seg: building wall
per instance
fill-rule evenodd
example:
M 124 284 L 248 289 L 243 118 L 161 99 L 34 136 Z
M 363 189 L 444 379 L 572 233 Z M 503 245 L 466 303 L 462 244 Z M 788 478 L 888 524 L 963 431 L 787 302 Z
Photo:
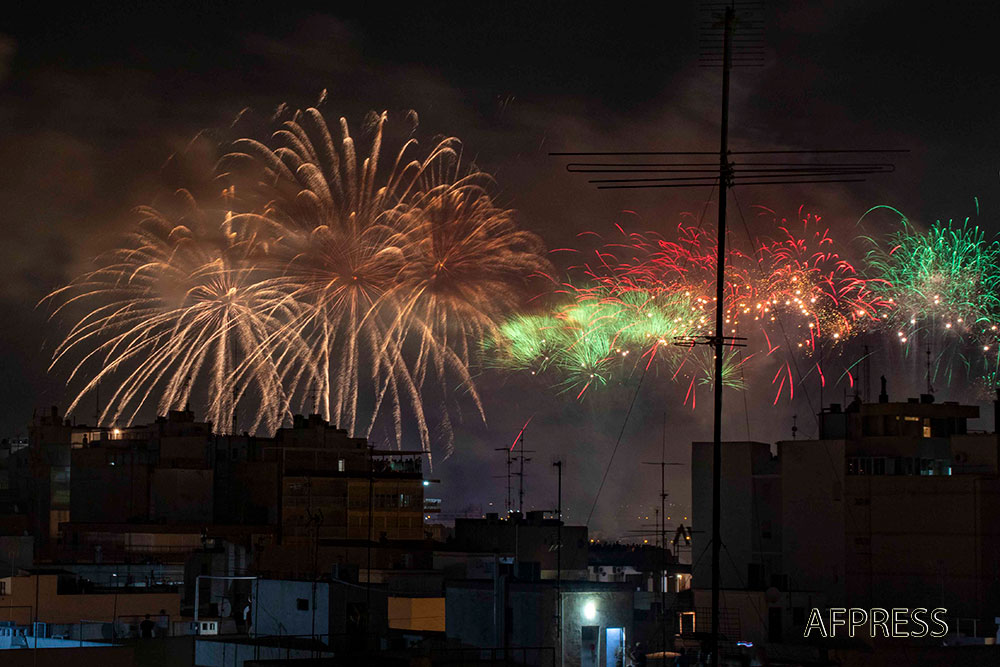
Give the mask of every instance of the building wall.
M 256 608 L 252 610 L 256 633 L 267 635 L 297 636 L 329 635 L 330 585 L 324 582 L 295 581 L 291 580 L 260 580 L 257 585 Z M 305 608 L 301 608 L 303 600 Z
M 978 476 L 847 476 L 847 501 L 851 510 L 846 535 L 848 602 L 877 606 L 945 607 L 954 615 L 979 616 L 984 583 L 994 580 L 998 572 L 994 569 L 983 569 L 982 559 L 987 559 L 987 568 L 994 568 L 997 561 L 996 552 L 986 549 L 988 541 L 995 545 L 999 525 L 982 524 L 982 515 L 990 511 L 995 517 L 1000 503 L 996 483 L 986 484 Z
M 445 597 L 446 632 L 448 637 L 460 640 L 464 644 L 481 647 L 495 647 L 502 644 L 502 637 L 497 638 L 497 629 L 494 621 L 495 597 L 493 588 L 485 586 L 478 587 L 454 586 L 447 586 Z
M 446 601 L 444 597 L 388 597 L 388 619 L 390 628 L 404 630 L 446 632 Z
M 846 572 L 845 565 L 844 536 L 845 532 L 844 471 L 845 441 L 830 440 L 820 442 L 812 441 L 787 441 L 778 443 L 779 459 L 781 463 L 782 551 L 790 590 L 811 591 L 825 591 L 830 597 L 831 605 L 844 602 Z
M 66 667 L 66 665 L 99 665 L 103 667 L 132 667 L 136 664 L 135 659 L 135 650 L 131 647 L 102 647 L 98 646 L 86 648 L 71 647 L 30 650 L 16 650 L 4 651 L 3 660 L 4 667 Z
M 259 660 L 264 661 L 306 660 L 312 658 L 327 659 L 333 657 L 334 653 L 300 648 L 289 648 L 263 645 L 259 646 L 252 643 L 242 643 L 199 639 L 195 641 L 194 662 L 195 667 L 229 667 L 233 665 L 242 665 L 249 661 Z
M 634 594 L 630 591 L 601 591 L 564 591 L 562 606 L 562 647 L 563 665 L 580 665 L 582 647 L 582 631 L 584 626 L 599 626 L 598 636 L 599 640 L 598 653 L 600 667 L 609 667 L 606 658 L 605 642 L 607 628 L 624 627 L 625 646 L 634 645 L 636 640 L 634 621 Z M 585 612 L 587 602 L 593 602 L 596 610 L 595 619 L 586 619 Z
M 643 639 L 636 637 L 634 592 L 627 587 L 577 584 L 562 587 L 562 628 L 557 634 L 558 600 L 556 587 L 550 583 L 538 584 L 511 582 L 508 588 L 506 623 L 507 646 L 516 647 L 550 648 L 556 656 L 556 665 L 579 665 L 583 648 L 583 627 L 588 626 L 597 627 L 599 667 L 607 667 L 605 640 L 607 628 L 623 628 L 627 647 Z M 492 584 L 485 582 L 464 582 L 446 587 L 446 636 L 471 646 L 494 647 L 498 645 L 495 637 L 494 610 L 495 599 Z M 524 655 L 526 664 L 549 664 L 551 653 L 543 651 L 528 651 Z M 586 618 L 587 603 L 594 604 L 594 619 Z
M 771 458 L 769 444 L 753 442 L 723 442 L 722 449 L 721 493 L 721 537 L 728 553 L 722 555 L 724 565 L 720 569 L 722 588 L 742 588 L 747 584 L 748 574 L 747 564 L 755 561 L 755 550 L 759 550 L 760 524 L 754 497 L 754 468 L 764 466 Z M 692 551 L 694 557 L 693 582 L 697 588 L 711 588 L 712 582 L 710 544 L 712 533 L 712 491 L 713 443 L 695 442 L 692 447 Z M 732 566 L 730 559 L 738 565 L 738 569 Z
M 542 578 L 553 580 L 556 576 L 560 530 L 556 521 L 527 518 L 518 520 L 480 519 L 456 519 L 454 544 L 456 548 L 478 553 L 495 553 L 516 555 L 518 562 L 538 562 Z M 585 578 L 588 565 L 588 531 L 586 526 L 565 526 L 561 528 L 562 554 L 560 565 L 564 579 L 575 577 Z
M 38 620 L 52 624 L 73 624 L 83 620 L 95 620 L 112 621 L 116 616 L 158 615 L 161 610 L 173 617 L 179 616 L 180 596 L 174 593 L 143 593 L 57 594 L 58 575 L 32 575 L 12 577 L 0 580 L 5 582 L 7 595 L 0 596 L 0 612 L 5 608 L 10 608 L 11 619 L 20 624 L 29 623 L 35 608 L 36 592 L 36 579 L 38 587 Z M 7 621 L 6 614 L 0 617 Z
M 149 459 L 136 452 L 120 448 L 94 447 L 72 450 L 71 499 L 70 519 L 76 522 L 103 522 L 124 523 L 133 518 L 145 518 L 149 516 L 149 486 L 150 466 L 143 462 Z
M 211 523 L 213 519 L 213 470 L 207 469 L 156 468 L 152 473 L 150 496 L 150 518 L 154 521 L 179 522 L 200 522 Z

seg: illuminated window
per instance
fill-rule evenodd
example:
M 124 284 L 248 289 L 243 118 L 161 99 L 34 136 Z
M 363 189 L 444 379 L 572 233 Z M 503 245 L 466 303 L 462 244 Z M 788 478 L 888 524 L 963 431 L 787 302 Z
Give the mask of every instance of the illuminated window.
M 688 611 L 680 613 L 679 624 L 681 634 L 692 633 L 696 632 L 696 615 L 694 611 Z
M 345 470 L 345 459 L 338 459 L 337 466 L 338 473 L 339 472 L 344 472 Z

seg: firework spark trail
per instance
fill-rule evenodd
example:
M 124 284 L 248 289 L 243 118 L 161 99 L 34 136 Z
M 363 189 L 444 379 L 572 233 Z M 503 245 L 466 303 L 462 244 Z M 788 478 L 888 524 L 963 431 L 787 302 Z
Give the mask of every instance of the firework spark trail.
M 45 298 L 58 303 L 53 316 L 81 307 L 90 309 L 79 318 L 53 354 L 52 367 L 82 353 L 69 373 L 68 382 L 87 373 L 94 363 L 100 366 L 69 406 L 71 412 L 100 382 L 119 379 L 98 420 L 129 423 L 153 396 L 158 396 L 157 410 L 180 409 L 190 401 L 194 386 L 203 382 L 208 386 L 207 418 L 221 428 L 228 425 L 238 400 L 248 392 L 259 395 L 261 404 L 252 427 L 275 428 L 287 414 L 287 395 L 283 389 L 284 374 L 293 371 L 305 350 L 304 341 L 284 323 L 295 318 L 296 304 L 262 281 L 256 263 L 265 246 L 254 230 L 257 216 L 202 210 L 190 196 L 181 192 L 183 213 L 175 218 L 148 206 L 139 210 L 141 218 L 127 245 L 101 256 L 97 268 Z
M 391 416 L 397 444 L 404 438 L 404 422 L 414 424 L 424 451 L 430 453 L 431 433 L 425 412 L 426 392 L 432 384 L 444 404 L 456 384 L 486 418 L 469 369 L 480 341 L 530 298 L 533 276 L 552 273 L 541 239 L 517 226 L 512 212 L 493 203 L 490 176 L 462 163 L 458 139 L 444 139 L 418 159 L 412 137 L 387 162 L 382 155 L 386 113 L 371 115 L 368 124 L 369 141 L 360 149 L 343 118 L 333 131 L 318 109 L 296 112 L 266 141 L 238 139 L 218 164 L 218 174 L 241 212 L 226 216 L 224 233 L 212 234 L 208 226 L 176 225 L 149 208 L 129 246 L 109 253 L 100 267 L 49 296 L 57 311 L 93 303 L 54 354 L 54 364 L 83 353 L 70 378 L 82 374 L 85 365 L 101 358 L 103 368 L 79 393 L 73 407 L 103 379 L 126 375 L 101 419 L 134 418 L 156 386 L 166 383 L 159 409 L 185 404 L 197 384 L 207 386 L 210 418 L 219 426 L 247 392 L 259 393 L 265 404 L 258 425 L 277 426 L 299 399 L 353 434 L 369 435 L 380 415 Z M 452 439 L 447 409 L 436 414 L 449 452 Z
M 569 356 L 579 345 L 577 341 L 565 350 L 572 363 L 552 364 L 560 353 L 548 348 L 544 364 L 530 357 L 531 345 L 516 339 L 526 328 L 500 331 L 501 340 L 493 345 L 510 368 L 532 368 L 534 373 L 553 368 L 562 373 L 562 386 L 589 387 L 595 379 L 605 385 L 632 358 L 672 366 L 675 379 L 688 358 L 672 345 L 674 338 L 709 334 L 709 311 L 714 308 L 715 241 L 710 230 L 681 223 L 673 239 L 628 232 L 616 225 L 620 238 L 606 243 L 593 256 L 572 268 L 590 282 L 583 287 L 567 284 L 559 291 L 564 303 L 545 317 L 563 322 L 565 328 L 577 330 L 577 339 L 590 341 L 588 349 L 598 352 L 582 359 Z M 778 238 L 755 239 L 749 253 L 734 247 L 728 253 L 724 311 L 727 334 L 735 335 L 749 326 L 758 332 L 765 359 L 784 346 L 786 356 L 796 350 L 803 354 L 814 354 L 820 345 L 833 346 L 843 342 L 859 329 L 866 330 L 892 303 L 880 297 L 841 255 L 819 217 L 801 214 L 798 226 L 781 220 Z M 794 382 L 786 359 L 775 379 L 778 400 L 788 385 L 788 397 L 794 396 Z M 723 382 L 736 387 L 752 354 L 739 364 L 725 365 Z M 771 344 L 770 327 L 780 326 L 784 337 L 786 324 L 793 333 L 792 347 Z M 704 383 L 704 374 L 695 370 L 685 398 L 694 400 L 695 385 Z M 505 351 L 517 349 L 517 354 L 504 357 Z M 825 386 L 825 375 L 820 367 L 818 374 Z M 559 337 L 549 334 L 550 343 Z
M 432 382 L 445 394 L 453 383 L 469 396 L 485 419 L 469 368 L 480 341 L 493 333 L 499 320 L 527 301 L 530 276 L 552 270 L 539 237 L 516 226 L 511 211 L 497 207 L 489 193 L 491 177 L 461 162 L 461 144 L 454 137 L 438 142 L 422 160 L 410 158 L 417 145 L 409 139 L 383 175 L 379 168 L 386 114 L 375 116 L 369 123 L 373 136 L 367 157 L 361 159 L 345 120 L 341 118 L 339 138 L 334 138 L 318 110 L 308 109 L 284 124 L 275 136 L 276 148 L 248 140 L 239 143 L 235 161 L 245 158 L 264 168 L 263 180 L 275 191 L 268 212 L 285 230 L 273 253 L 285 262 L 275 283 L 291 290 L 296 299 L 308 305 L 312 346 L 327 368 L 317 389 L 318 408 L 352 431 L 369 434 L 387 401 L 391 410 L 397 443 L 402 439 L 404 405 L 416 420 L 424 449 L 429 448 L 430 435 L 425 414 L 425 389 Z M 375 395 L 366 428 L 358 428 L 364 369 Z M 445 443 L 450 452 L 452 438 L 447 411 L 440 411 Z
M 930 380 L 935 381 L 940 375 L 950 386 L 955 368 L 965 368 L 965 377 L 987 387 L 992 387 L 1000 364 L 1000 333 L 1000 240 L 987 238 L 986 232 L 966 218 L 962 223 L 937 221 L 924 232 L 919 231 L 898 209 L 880 205 L 869 210 L 862 219 L 875 211 L 888 210 L 898 216 L 898 228 L 883 238 L 861 237 L 871 246 L 865 258 L 866 270 L 881 279 L 872 282 L 873 290 L 896 304 L 884 320 L 885 334 L 897 339 L 906 355 L 923 347 L 934 355 Z
M 879 238 L 860 237 L 870 248 L 860 266 L 848 261 L 820 217 L 800 213 L 798 222 L 779 221 L 773 211 L 759 206 L 762 215 L 773 217 L 774 237 L 749 238 L 751 249 L 747 254 L 735 248 L 728 255 L 724 311 L 727 334 L 760 336 L 761 362 L 780 350 L 785 359 L 774 373 L 775 400 L 796 395 L 791 354 L 814 355 L 829 347 L 836 357 L 844 357 L 844 342 L 860 332 L 898 341 L 903 354 L 924 347 L 934 351 L 930 376 L 951 383 L 959 372 L 984 387 L 1000 376 L 1000 243 L 971 223 L 939 222 L 920 232 L 899 211 L 900 228 Z M 599 354 L 563 370 L 558 364 L 537 365 L 522 348 L 522 360 L 501 359 L 514 368 L 536 365 L 536 370 L 562 370 L 562 385 L 589 387 L 595 378 L 605 385 L 617 374 L 625 375 L 630 351 L 638 350 L 637 359 L 673 367 L 671 377 L 677 379 L 687 360 L 663 345 L 672 337 L 708 335 L 706 311 L 713 307 L 715 242 L 710 231 L 681 223 L 672 239 L 630 232 L 616 224 L 617 237 L 592 254 L 576 252 L 584 261 L 573 267 L 587 282 L 559 290 L 562 301 L 548 316 L 573 325 Z M 820 386 L 827 387 L 827 373 L 820 361 L 809 361 Z M 584 305 L 604 308 L 600 316 L 581 318 L 575 312 Z M 694 401 L 697 373 L 687 372 L 690 381 L 684 403 Z M 836 382 L 846 380 L 854 387 L 851 362 Z M 783 344 L 772 343 L 775 332 L 785 340 Z M 546 350 L 546 359 L 555 359 L 559 352 Z M 512 350 L 513 338 L 504 343 Z

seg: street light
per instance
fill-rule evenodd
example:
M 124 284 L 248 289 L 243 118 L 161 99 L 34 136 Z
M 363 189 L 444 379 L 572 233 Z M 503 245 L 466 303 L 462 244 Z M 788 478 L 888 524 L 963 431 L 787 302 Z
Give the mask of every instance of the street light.
M 595 602 L 593 600 L 589 600 L 584 604 L 583 614 L 587 620 L 595 620 L 597 611 Z

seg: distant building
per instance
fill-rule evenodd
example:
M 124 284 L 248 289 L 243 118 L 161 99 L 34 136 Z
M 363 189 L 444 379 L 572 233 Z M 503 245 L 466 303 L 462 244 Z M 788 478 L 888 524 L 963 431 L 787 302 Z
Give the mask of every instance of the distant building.
M 53 409 L 33 417 L 28 446 L 9 454 L 5 463 L 9 488 L 0 501 L 0 536 L 34 535 L 35 561 L 104 567 L 115 564 L 167 566 L 172 574 L 209 541 L 222 540 L 253 556 L 242 568 L 261 568 L 271 576 L 315 576 L 335 565 L 353 564 L 366 570 L 384 567 L 430 567 L 430 551 L 425 549 L 427 563 L 417 563 L 418 544 L 426 540 L 423 521 L 440 507 L 425 508 L 422 451 L 377 451 L 316 415 L 295 417 L 290 427 L 279 429 L 273 437 L 215 434 L 211 423 L 197 421 L 191 410 L 171 411 L 147 425 L 99 428 L 71 423 Z M 101 578 L 106 574 L 91 567 L 88 571 Z
M 587 526 L 564 526 L 557 518 L 544 518 L 544 512 L 528 512 L 525 517 L 516 512 L 503 520 L 496 514 L 489 514 L 483 519 L 458 518 L 455 522 L 454 537 L 449 544 L 455 550 L 485 554 L 498 554 L 511 557 L 516 564 L 515 573 L 520 579 L 555 579 L 560 567 L 562 580 L 587 580 L 588 536 Z
M 40 624 L 38 634 L 45 637 L 60 636 L 77 640 L 107 640 L 138 635 L 138 622 L 148 614 L 155 618 L 165 634 L 169 620 L 178 618 L 180 598 L 175 590 L 99 589 L 95 589 L 69 572 L 57 570 L 31 570 L 0 579 L 0 606 L 4 611 L 4 618 L 13 628 L 27 628 L 30 635 L 35 621 Z
M 903 402 L 890 402 L 884 388 L 878 404 L 856 400 L 845 409 L 835 403 L 818 415 L 819 439 L 780 441 L 774 454 L 768 444 L 756 442 L 723 443 L 721 500 L 723 555 L 720 584 L 732 600 L 732 591 L 756 591 L 757 615 L 746 607 L 741 627 L 760 642 L 800 638 L 811 606 L 947 608 L 949 616 L 992 622 L 1000 613 L 1000 489 L 997 434 L 971 431 L 967 422 L 979 416 L 979 407 L 948 402 L 937 404 L 929 394 Z M 712 443 L 694 443 L 692 455 L 694 553 L 705 550 L 712 532 Z M 711 576 L 710 558 L 697 560 L 694 569 L 695 607 L 707 607 Z M 703 613 L 697 627 L 704 630 L 708 622 Z

